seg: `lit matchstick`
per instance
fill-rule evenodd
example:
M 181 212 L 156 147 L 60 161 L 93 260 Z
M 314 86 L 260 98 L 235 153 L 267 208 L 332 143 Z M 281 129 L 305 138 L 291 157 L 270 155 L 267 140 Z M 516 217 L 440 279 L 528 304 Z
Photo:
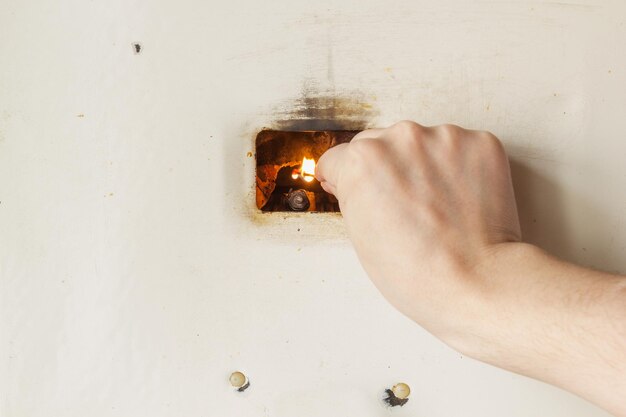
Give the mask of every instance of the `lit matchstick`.
M 315 170 L 315 164 L 316 166 L 315 160 L 311 158 L 311 159 L 304 157 L 302 163 L 301 168 L 293 170 L 291 175 L 292 179 L 296 180 L 300 178 L 307 182 L 312 182 L 314 178 Z

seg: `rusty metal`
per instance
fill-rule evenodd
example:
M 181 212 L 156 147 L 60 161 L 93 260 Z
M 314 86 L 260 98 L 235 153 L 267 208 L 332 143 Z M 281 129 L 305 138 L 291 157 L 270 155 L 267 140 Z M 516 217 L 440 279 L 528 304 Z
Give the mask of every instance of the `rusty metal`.
M 290 208 L 294 211 L 306 211 L 310 206 L 310 202 L 305 190 L 301 189 L 297 189 L 299 190 L 290 191 L 287 196 L 287 201 Z

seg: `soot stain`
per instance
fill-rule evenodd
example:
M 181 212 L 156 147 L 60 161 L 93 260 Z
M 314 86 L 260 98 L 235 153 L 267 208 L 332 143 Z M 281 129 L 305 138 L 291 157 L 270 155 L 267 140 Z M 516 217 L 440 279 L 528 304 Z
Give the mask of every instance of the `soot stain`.
M 313 131 L 346 130 L 360 131 L 371 127 L 374 119 L 380 114 L 375 105 L 375 97 L 358 90 L 319 89 L 314 81 L 309 80 L 304 82 L 299 96 L 285 100 L 273 106 L 266 115 L 268 123 L 253 131 L 253 141 L 261 130 L 267 129 L 289 131 Z M 285 219 L 294 217 L 299 218 L 303 213 L 264 212 L 258 209 L 255 204 L 250 205 L 245 204 L 248 219 L 257 226 L 265 226 L 274 225 L 278 215 L 284 215 Z M 341 213 L 324 213 L 324 223 L 328 230 L 324 229 L 330 236 L 336 234 L 337 227 L 341 225 Z M 246 198 L 254 199 L 255 193 L 253 188 Z M 323 234 L 320 228 L 319 232 Z
M 275 130 L 300 131 L 307 130 L 363 130 L 370 126 L 371 120 L 379 114 L 371 102 L 367 100 L 366 95 L 358 91 L 337 92 L 336 90 L 320 90 L 310 83 L 305 83 L 298 98 L 281 103 L 276 107 L 273 113 L 275 119 L 271 127 Z

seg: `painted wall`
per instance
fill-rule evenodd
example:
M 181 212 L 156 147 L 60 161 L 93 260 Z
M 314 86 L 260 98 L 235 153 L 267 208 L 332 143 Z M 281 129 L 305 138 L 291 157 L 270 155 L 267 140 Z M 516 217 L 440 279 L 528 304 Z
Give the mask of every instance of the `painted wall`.
M 366 277 L 345 237 L 339 216 L 261 215 L 254 211 L 253 139 L 258 129 L 300 123 L 352 123 L 383 127 L 402 118 L 427 124 L 452 123 L 491 130 L 503 140 L 510 151 L 525 238 L 569 260 L 613 271 L 626 272 L 626 143 L 621 125 L 626 111 L 626 4 L 620 1 L 541 2 L 537 1 L 248 1 L 3 1 L 0 7 L 0 399 L 1 416 L 386 416 L 605 416 L 600 410 L 558 389 L 481 364 L 453 352 L 386 304 Z M 383 390 L 399 380 L 409 383 L 414 392 L 403 409 L 385 409 L 380 400 Z M 227 379 L 234 369 L 248 374 L 253 385 L 243 394 L 235 393 Z

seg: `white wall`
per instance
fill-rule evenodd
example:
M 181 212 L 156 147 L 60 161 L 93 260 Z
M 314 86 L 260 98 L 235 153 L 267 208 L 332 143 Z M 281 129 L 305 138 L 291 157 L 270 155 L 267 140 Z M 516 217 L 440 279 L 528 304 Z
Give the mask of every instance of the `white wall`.
M 254 212 L 254 160 L 248 156 L 255 132 L 292 116 L 305 95 L 353 101 L 372 126 L 384 126 L 405 117 L 426 124 L 449 122 L 496 132 L 510 152 L 526 238 L 573 262 L 626 273 L 626 171 L 622 163 L 626 150 L 622 125 L 626 108 L 626 5 L 619 1 L 540 2 L 536 1 L 268 1 L 264 2 L 158 1 L 2 1 L 0 8 L 0 409 L 1 416 L 385 416 L 604 416 L 598 409 L 560 390 L 476 362 L 455 353 L 387 305 L 367 279 L 343 234 L 340 217 L 312 215 L 262 216 Z M 385 409 L 380 402 L 381 391 L 399 380 L 410 384 L 414 392 L 404 409 Z M 226 382 L 232 370 L 243 370 L 251 378 L 252 387 L 240 396 Z M 134 54 L 132 42 L 142 43 L 141 54 Z

